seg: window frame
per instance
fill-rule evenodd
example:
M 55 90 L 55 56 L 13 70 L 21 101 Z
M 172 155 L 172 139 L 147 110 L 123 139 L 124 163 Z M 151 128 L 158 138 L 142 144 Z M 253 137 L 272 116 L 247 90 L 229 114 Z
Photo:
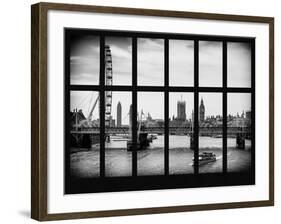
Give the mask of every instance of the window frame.
M 255 183 L 255 38 L 247 37 L 214 36 L 208 35 L 177 34 L 165 33 L 122 31 L 82 29 L 65 28 L 64 32 L 65 42 L 65 152 L 65 193 L 78 193 L 137 190 L 160 189 L 214 186 L 220 186 L 247 185 Z M 98 91 L 100 94 L 100 105 L 105 105 L 104 98 L 105 91 L 129 91 L 132 95 L 132 137 L 134 150 L 132 152 L 132 176 L 128 177 L 106 177 L 105 172 L 105 144 L 103 140 L 105 133 L 105 108 L 101 106 L 100 111 L 100 177 L 84 180 L 73 180 L 70 176 L 70 154 L 69 150 L 70 122 L 69 114 L 70 108 L 70 91 Z M 164 175 L 154 176 L 138 176 L 137 171 L 137 152 L 136 148 L 137 138 L 137 92 L 164 92 L 164 98 Z M 194 97 L 194 137 L 195 141 L 194 158 L 194 174 L 177 174 L 169 175 L 169 92 L 186 92 L 193 93 Z M 227 93 L 251 93 L 251 140 L 252 144 L 251 157 L 251 169 L 249 173 L 242 174 L 240 173 L 227 172 Z M 222 93 L 223 138 L 222 151 L 223 168 L 221 173 L 200 173 L 198 164 L 199 150 L 199 124 L 198 120 L 199 102 L 199 93 L 206 92 Z M 100 37 L 100 62 L 99 85 L 71 85 L 70 80 L 70 35 L 75 34 L 83 35 L 96 35 Z M 132 85 L 119 85 L 105 86 L 105 80 L 104 50 L 105 44 L 105 38 L 108 36 L 121 37 L 128 37 L 132 38 Z M 137 81 L 138 75 L 137 62 L 138 38 L 151 38 L 164 39 L 164 86 L 139 86 Z M 193 86 L 169 86 L 169 40 L 190 40 L 194 41 L 194 79 Z M 251 44 L 251 87 L 227 87 L 227 42 L 245 42 Z M 218 41 L 222 42 L 222 87 L 215 87 L 199 86 L 199 41 Z M 144 187 L 143 182 L 149 183 Z M 187 177 L 190 181 L 186 182 Z

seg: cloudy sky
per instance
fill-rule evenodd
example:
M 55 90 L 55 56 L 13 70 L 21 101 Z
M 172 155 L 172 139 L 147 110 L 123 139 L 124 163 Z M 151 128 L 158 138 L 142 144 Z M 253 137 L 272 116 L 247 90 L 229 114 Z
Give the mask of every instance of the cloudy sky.
M 169 84 L 173 86 L 193 86 L 194 82 L 194 41 L 186 40 L 169 40 Z
M 164 93 L 158 92 L 138 92 L 138 112 L 142 110 L 146 117 L 148 112 L 149 112 L 153 119 L 164 119 Z
M 237 113 L 241 114 L 243 110 L 246 111 L 250 111 L 251 109 L 251 94 L 249 93 L 228 93 L 228 97 L 227 99 L 228 103 L 227 110 L 228 110 L 228 114 L 236 115 Z
M 70 62 L 70 80 L 71 84 L 75 84 L 77 85 L 82 84 L 95 85 L 99 84 L 99 37 L 93 36 L 84 36 L 78 38 L 72 37 L 71 41 Z
M 112 58 L 113 82 L 113 85 L 132 85 L 132 40 L 131 38 L 119 37 L 106 37 L 105 40 L 105 44 L 110 46 Z
M 71 84 L 98 84 L 99 80 L 99 38 L 95 36 L 84 36 L 78 38 L 72 37 L 70 61 L 71 73 Z M 138 85 L 155 85 L 160 86 L 164 85 L 164 40 L 160 39 L 138 38 Z M 170 50 L 169 61 L 170 85 L 177 86 L 193 86 L 194 64 L 194 45 L 193 41 L 183 40 L 169 40 L 169 52 Z M 199 85 L 203 86 L 222 87 L 222 42 L 208 41 L 199 41 Z M 228 86 L 233 87 L 250 87 L 251 83 L 251 52 L 250 45 L 246 43 L 235 43 L 229 42 L 227 46 L 228 48 Z M 131 85 L 132 81 L 132 39 L 123 37 L 106 37 L 105 42 L 111 48 L 113 68 L 113 84 L 118 85 Z
M 99 38 L 95 36 L 85 36 L 78 38 L 72 38 L 71 51 L 70 57 L 71 69 L 71 84 L 99 84 Z M 131 85 L 132 81 L 131 75 L 132 67 L 132 42 L 131 38 L 107 37 L 105 40 L 105 44 L 109 45 L 111 50 L 113 67 L 113 85 Z
M 90 91 L 71 91 L 70 98 L 70 108 L 72 112 L 75 109 L 82 109 L 83 113 L 85 116 L 86 117 L 89 115 L 91 108 L 94 104 L 95 101 L 99 95 L 98 92 Z M 93 119 L 98 119 L 99 117 L 99 101 L 94 111 L 93 112 Z
M 199 93 L 199 105 L 200 107 L 201 101 L 202 98 L 205 106 L 205 116 L 210 116 L 215 115 L 213 116 L 220 115 L 222 116 L 222 93 Z
M 138 66 L 137 64 L 138 71 L 138 84 L 141 85 L 150 85 L 163 86 L 164 84 L 164 41 L 165 40 L 161 39 L 160 39 L 138 38 Z
M 228 75 L 228 86 L 233 87 L 251 87 L 251 51 L 250 44 L 246 43 L 234 43 L 229 42 L 227 45 L 228 60 L 227 61 L 228 67 L 227 71 Z
M 206 41 L 199 41 L 199 86 L 220 87 L 222 86 L 222 42 Z

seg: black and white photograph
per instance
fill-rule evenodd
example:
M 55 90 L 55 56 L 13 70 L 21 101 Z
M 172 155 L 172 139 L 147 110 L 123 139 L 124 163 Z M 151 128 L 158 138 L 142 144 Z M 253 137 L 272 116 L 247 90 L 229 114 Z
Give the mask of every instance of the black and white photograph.
M 274 37 L 275 17 L 261 16 L 251 11 L 238 15 L 233 4 L 232 14 L 212 13 L 205 9 L 188 11 L 174 3 L 167 10 L 126 6 L 112 6 L 50 3 L 42 2 L 31 6 L 31 68 L 31 82 L 29 86 L 31 93 L 31 138 L 28 142 L 31 146 L 31 169 L 31 218 L 40 221 L 64 220 L 74 219 L 201 211 L 211 210 L 273 206 L 275 202 L 274 183 L 275 106 L 274 73 L 275 46 Z M 200 213 L 194 220 L 200 220 Z
M 65 188 L 67 194 L 131 190 L 141 190 L 255 184 L 255 157 L 254 134 L 255 110 L 254 103 L 255 91 L 251 87 L 254 81 L 253 61 L 252 56 L 255 39 L 213 36 L 183 35 L 104 31 L 100 30 L 77 30 L 69 28 L 65 30 L 65 59 L 66 63 L 65 86 L 65 134 Z

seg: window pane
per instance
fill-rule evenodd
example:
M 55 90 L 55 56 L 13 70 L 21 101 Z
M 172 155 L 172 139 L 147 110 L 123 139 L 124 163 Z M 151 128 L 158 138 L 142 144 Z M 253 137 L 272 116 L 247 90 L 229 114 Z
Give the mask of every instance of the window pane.
M 106 82 L 105 80 L 106 85 L 132 85 L 132 39 L 124 37 L 106 37 L 105 40 L 105 74 Z M 111 78 L 112 82 L 109 81 Z
M 228 135 L 227 148 L 228 154 L 228 158 L 227 162 L 228 172 L 245 172 L 250 170 L 251 164 L 251 111 L 251 93 L 228 93 L 228 105 L 227 109 L 228 113 L 227 125 Z
M 162 39 L 142 38 L 138 38 L 138 44 L 137 55 L 138 63 L 137 61 L 138 75 L 138 85 L 155 86 L 163 86 L 164 84 L 164 40 Z
M 108 99 L 109 95 L 108 91 L 105 95 L 106 99 L 105 100 L 106 105 L 105 114 L 105 172 L 105 176 L 111 177 L 114 176 L 131 176 L 132 172 L 132 152 L 127 149 L 127 145 L 129 141 L 130 143 L 132 138 L 131 129 L 130 114 L 131 100 L 132 99 L 131 92 L 123 92 L 113 91 L 112 94 L 112 99 L 111 103 Z
M 222 129 L 223 131 L 222 122 L 223 122 L 222 115 L 222 93 L 200 93 L 199 96 L 199 158 L 199 173 L 211 173 L 222 172 Z
M 99 93 L 91 91 L 71 91 L 70 96 L 70 120 L 71 124 L 70 126 L 71 130 L 70 143 L 70 171 L 72 176 L 79 178 L 87 178 L 98 177 L 100 168 L 99 160 L 100 150 L 100 132 L 99 109 Z
M 212 87 L 221 87 L 222 85 L 222 66 L 223 62 L 222 55 L 222 42 L 208 41 L 199 41 L 199 85 L 201 86 Z
M 169 94 L 169 174 L 180 174 L 193 173 L 192 159 L 194 154 L 191 141 L 193 132 L 193 126 L 192 113 L 194 104 L 194 100 L 193 93 L 188 93 L 177 92 Z
M 137 163 L 138 175 L 159 175 L 164 174 L 164 94 L 156 92 L 138 92 L 138 146 Z
M 194 41 L 186 40 L 169 40 L 169 85 L 174 86 L 193 86 L 194 74 Z
M 227 64 L 228 86 L 230 87 L 251 87 L 251 47 L 250 43 L 234 43 L 228 42 L 227 45 Z
M 71 49 L 70 50 L 70 83 L 73 85 L 99 85 L 100 53 L 100 41 L 98 36 L 87 36 L 71 35 L 70 40 Z

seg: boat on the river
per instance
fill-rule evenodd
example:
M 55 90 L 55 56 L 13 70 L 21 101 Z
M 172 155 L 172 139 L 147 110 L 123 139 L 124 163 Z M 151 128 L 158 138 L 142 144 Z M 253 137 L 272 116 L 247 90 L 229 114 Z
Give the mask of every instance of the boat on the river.
M 209 163 L 217 161 L 216 160 L 216 155 L 212 152 L 204 152 L 200 154 L 199 154 L 198 158 L 198 162 L 199 166 Z M 194 165 L 194 157 L 193 159 L 193 167 Z

